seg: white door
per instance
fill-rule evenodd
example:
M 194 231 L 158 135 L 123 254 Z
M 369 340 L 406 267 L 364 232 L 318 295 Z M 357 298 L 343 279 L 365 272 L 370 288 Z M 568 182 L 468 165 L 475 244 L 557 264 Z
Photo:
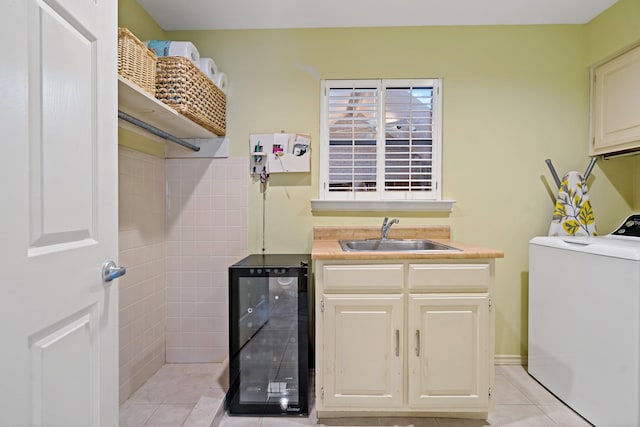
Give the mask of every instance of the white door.
M 489 343 L 489 315 L 488 294 L 440 294 L 410 295 L 408 323 L 409 327 L 409 403 L 412 408 L 427 408 L 435 410 L 458 408 L 487 410 L 489 401 L 489 380 L 490 376 Z
M 324 374 L 324 403 L 326 407 L 363 408 L 391 408 L 401 406 L 403 401 L 403 361 L 404 356 L 402 332 L 403 318 L 403 296 L 399 295 L 325 295 L 323 352 Z
M 117 102 L 116 74 L 117 6 L 116 0 L 7 0 L 0 4 L 3 20 L 0 32 L 0 147 L 0 217 L 1 221 L 0 254 L 0 426 L 118 426 L 118 355 L 117 314 L 118 296 L 116 282 L 102 283 L 101 266 L 107 259 L 117 261 Z

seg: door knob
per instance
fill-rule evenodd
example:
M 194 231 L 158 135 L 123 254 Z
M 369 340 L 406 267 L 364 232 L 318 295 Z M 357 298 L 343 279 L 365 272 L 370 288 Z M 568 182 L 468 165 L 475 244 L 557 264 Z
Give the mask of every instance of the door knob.
M 120 267 L 116 266 L 115 262 L 111 261 L 106 261 L 102 267 L 102 276 L 103 282 L 109 282 L 119 277 L 123 276 L 126 272 L 126 267 Z

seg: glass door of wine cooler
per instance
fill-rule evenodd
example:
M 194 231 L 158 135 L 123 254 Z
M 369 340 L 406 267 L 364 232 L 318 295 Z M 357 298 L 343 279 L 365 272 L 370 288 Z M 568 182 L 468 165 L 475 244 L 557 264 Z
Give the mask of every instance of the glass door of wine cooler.
M 230 267 L 230 389 L 229 414 L 276 414 L 289 415 L 306 414 L 308 410 L 308 302 L 307 298 L 308 256 L 278 255 L 253 255 Z

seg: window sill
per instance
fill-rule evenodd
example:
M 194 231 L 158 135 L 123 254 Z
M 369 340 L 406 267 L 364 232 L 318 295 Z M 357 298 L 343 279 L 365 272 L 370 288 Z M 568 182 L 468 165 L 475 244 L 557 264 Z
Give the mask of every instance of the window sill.
M 345 212 L 425 212 L 450 213 L 455 202 L 455 200 L 389 200 L 382 201 L 370 200 L 346 201 L 348 200 L 325 200 L 313 199 L 311 203 L 312 212 L 326 212 L 330 211 Z

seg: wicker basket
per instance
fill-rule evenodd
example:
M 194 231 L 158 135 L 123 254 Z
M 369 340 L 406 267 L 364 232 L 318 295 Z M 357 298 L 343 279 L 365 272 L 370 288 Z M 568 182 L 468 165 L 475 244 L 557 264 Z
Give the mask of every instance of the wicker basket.
M 156 98 L 203 127 L 220 136 L 224 136 L 226 132 L 226 95 L 192 62 L 187 58 L 176 56 L 158 57 L 156 77 Z
M 149 49 L 134 35 L 127 28 L 118 28 L 118 74 L 130 81 L 134 83 L 153 96 L 155 95 L 155 78 L 157 58 L 155 53 Z

